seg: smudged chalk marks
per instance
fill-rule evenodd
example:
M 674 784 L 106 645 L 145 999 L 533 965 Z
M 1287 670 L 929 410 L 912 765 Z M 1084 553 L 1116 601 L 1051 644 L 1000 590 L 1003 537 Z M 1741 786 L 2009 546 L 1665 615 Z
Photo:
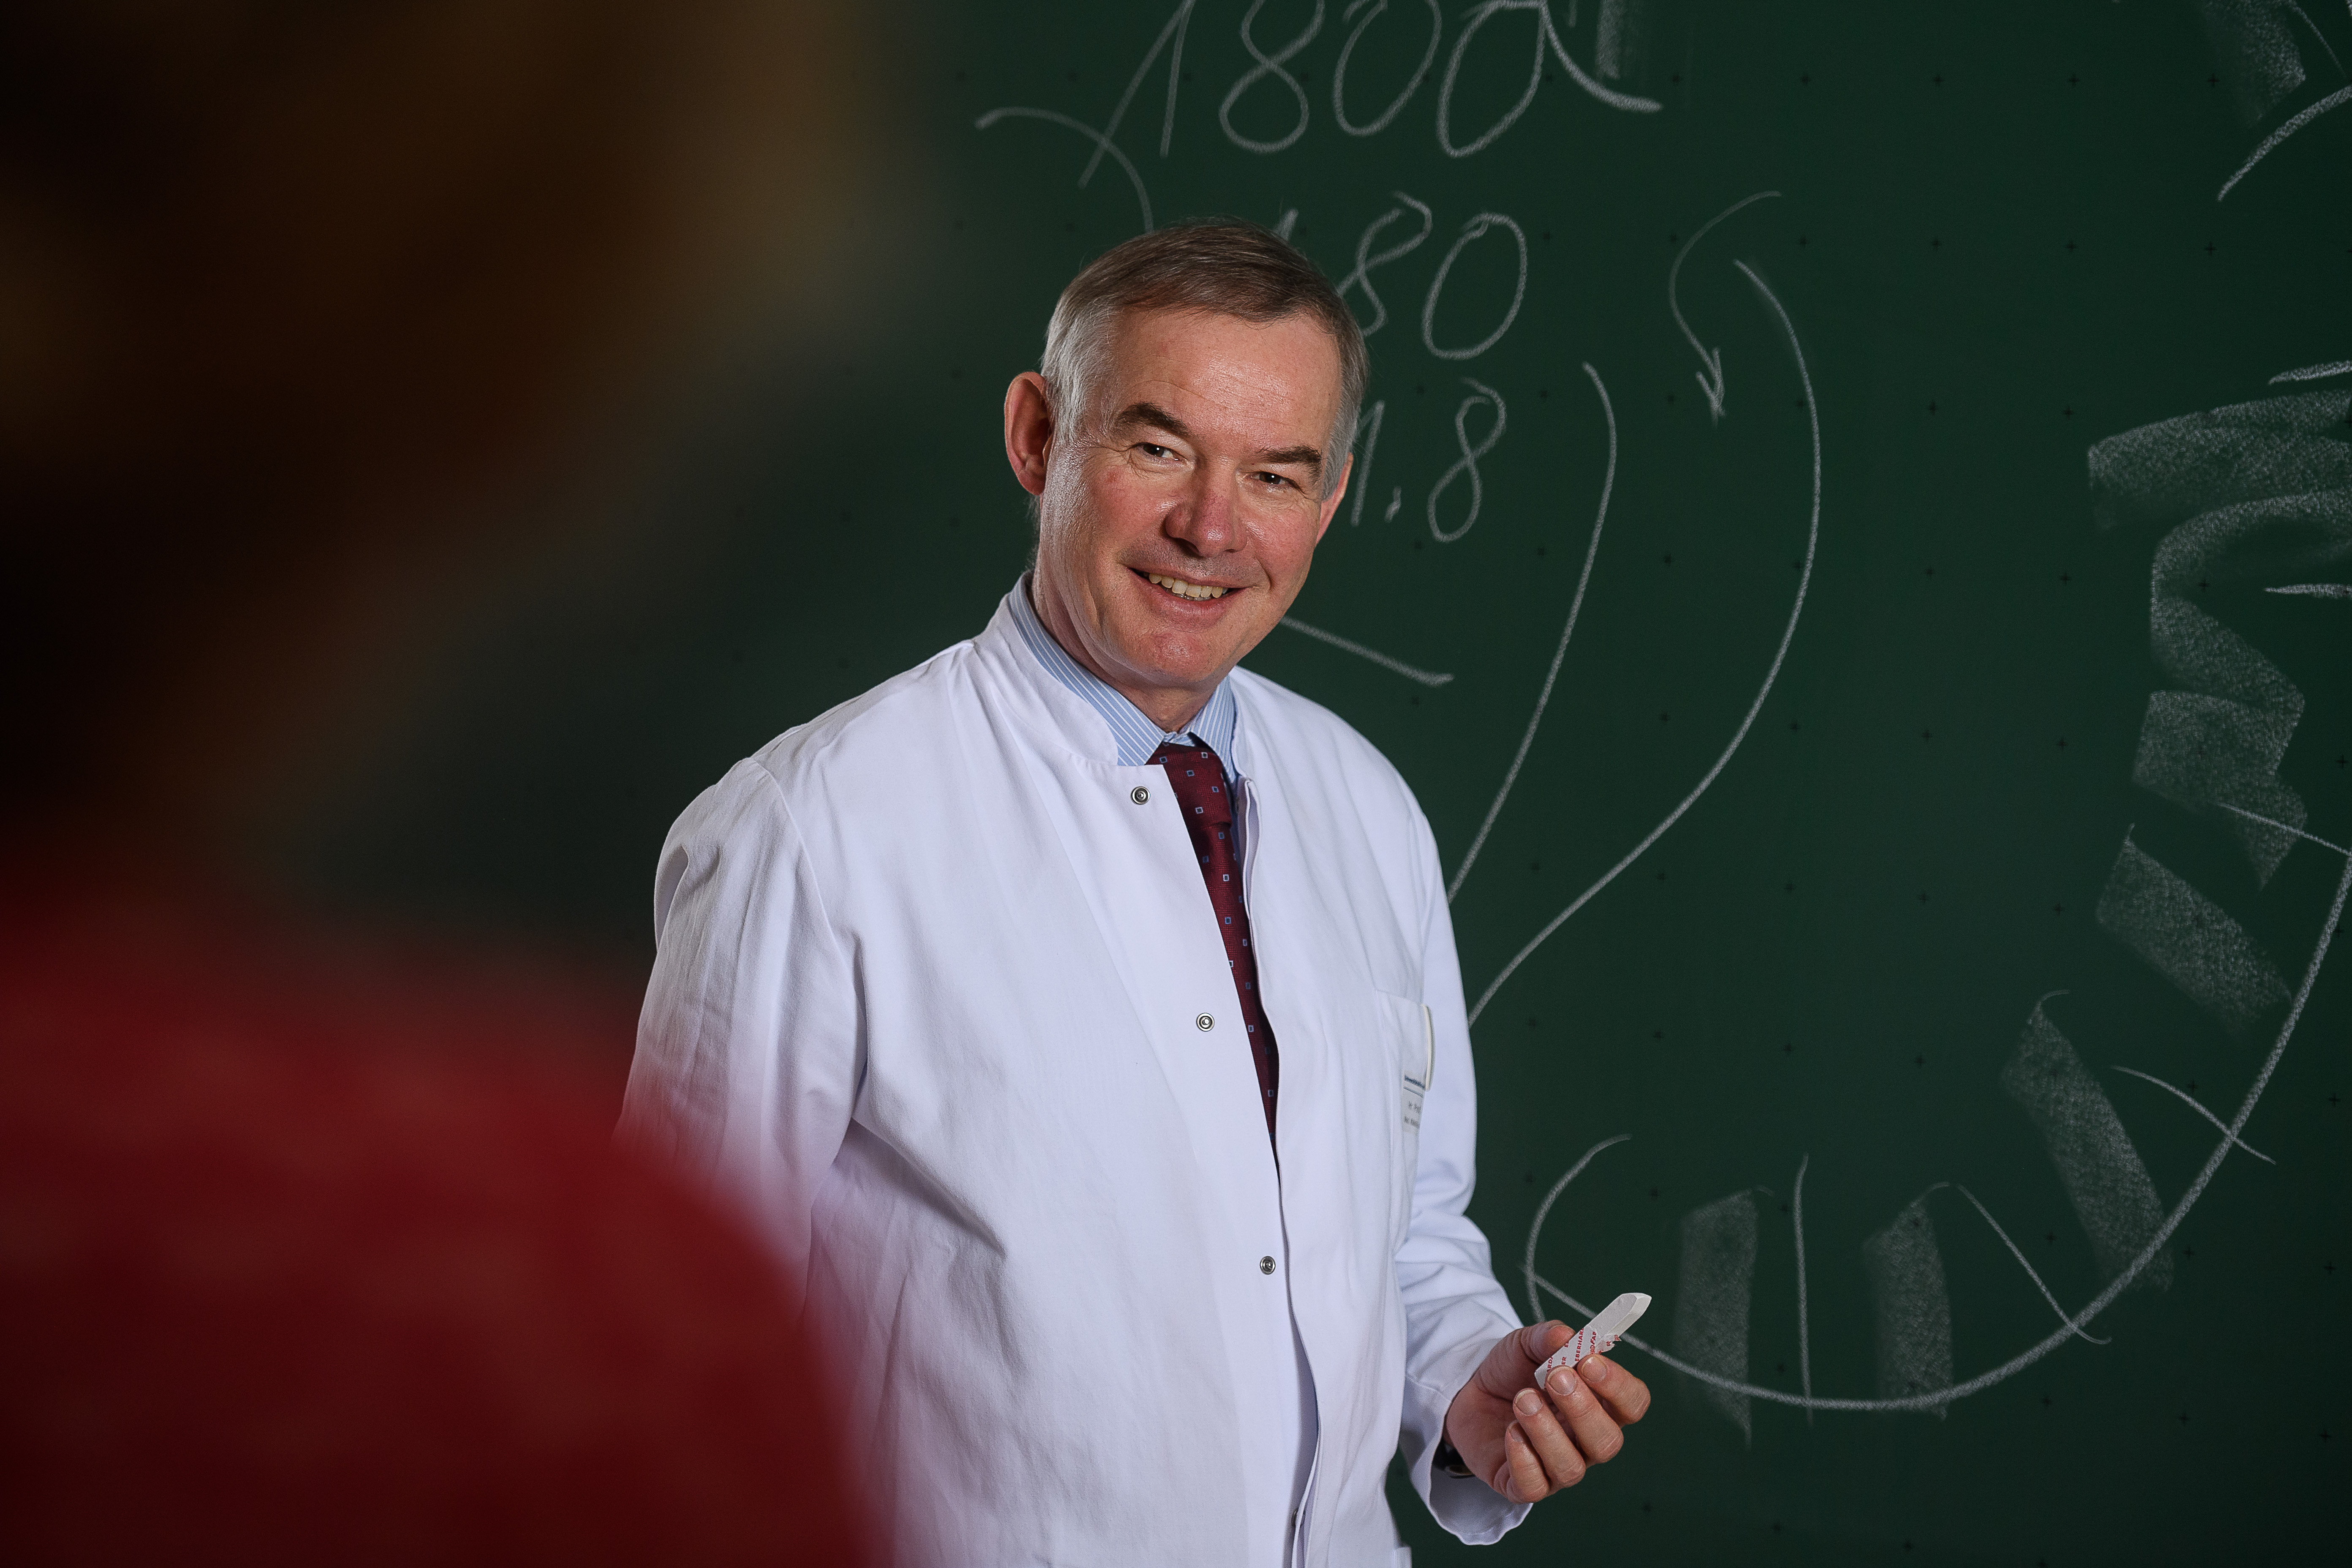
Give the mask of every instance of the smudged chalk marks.
M 1602 0 L 1595 29 L 1594 65 L 1601 76 L 1613 81 L 1630 75 L 1637 60 L 1642 39 L 1644 5 L 1643 0 Z
M 2292 1041 L 2340 927 L 2347 901 L 2352 901 L 2352 856 L 2347 860 L 2295 993 L 2267 1055 L 2240 1106 L 2197 1175 L 2136 1257 L 2093 1299 L 2040 1341 L 1997 1365 L 1943 1389 L 1923 1394 L 1872 1398 L 1807 1396 L 1709 1372 L 1630 1333 L 1622 1342 L 1672 1369 L 1727 1393 L 1748 1398 L 1819 1410 L 1858 1412 L 1942 1409 L 1958 1400 L 1998 1386 L 2058 1349 L 2112 1305 L 2162 1255 L 2166 1244 L 2210 1184 L 2263 1096 Z M 1588 1318 L 1594 1310 L 1533 1269 L 1536 1233 L 1531 1231 L 1527 1258 L 1531 1300 L 1538 1289 Z
M 1658 100 L 1618 91 L 1597 81 L 1570 53 L 1556 26 L 1549 0 L 1486 0 L 1468 14 L 1442 78 L 1436 113 L 1436 135 L 1441 149 L 1452 157 L 1468 157 L 1485 149 L 1511 128 L 1532 103 L 1543 82 L 1546 54 L 1556 58 L 1572 81 L 1593 99 L 1612 109 L 1637 113 L 1656 112 L 1664 107 Z M 1530 14 L 1534 24 L 1528 80 L 1518 100 L 1475 138 L 1465 143 L 1455 141 L 1452 121 L 1452 99 L 1464 60 L 1476 35 L 1496 17 L 1511 14 Z
M 2025 1110 L 2040 1134 L 2075 1216 L 2089 1240 L 2102 1281 L 2119 1277 L 2162 1224 L 2163 1209 L 2145 1165 L 2096 1079 L 2084 1067 L 2072 1046 L 2037 1003 L 2000 1079 L 2004 1092 Z M 2139 1281 L 2160 1290 L 2170 1284 L 2170 1256 L 2159 1253 L 2139 1276 Z
M 2318 118 L 2352 102 L 2352 86 L 2347 86 L 2314 103 L 2290 119 L 2263 141 L 2241 166 L 2224 183 L 2217 194 L 2217 202 L 2221 200 L 2263 159 L 2280 144 Z
M 2337 388 L 2276 395 L 2157 422 L 2098 441 L 2087 454 L 2094 525 L 2103 531 L 2124 526 L 2171 525 L 2199 513 L 2233 504 L 2341 488 L 2352 479 L 2352 453 L 2333 435 L 2352 405 L 2352 390 Z
M 2288 999 L 2289 992 L 2269 960 L 2228 912 L 2135 845 L 2127 836 L 2096 907 L 2096 921 L 2235 1037 L 2244 1037 Z
M 1540 5 L 1543 37 L 1555 58 L 1573 81 L 1590 96 L 1606 106 L 1630 112 L 1656 112 L 1664 107 L 1658 100 L 1606 89 L 1583 69 L 1569 51 L 1553 19 L 1549 5 Z M 1632 29 L 1622 5 L 1615 5 L 1617 19 L 1613 31 L 1614 66 L 1622 70 L 1627 63 Z M 1574 26 L 1574 7 L 1571 4 L 1570 26 Z
M 2265 884 L 2300 833 L 2305 812 L 2302 798 L 2274 777 L 2295 728 L 2294 711 L 2270 710 L 2223 699 L 2180 691 L 2159 691 L 2150 694 L 2132 773 L 2135 784 L 2190 810 L 2214 806 L 2235 816 L 2232 826 L 2261 882 Z
M 2305 81 L 2305 69 L 2282 0 L 2197 0 L 2210 49 L 2231 89 L 2232 103 L 2248 126 L 2258 121 Z
M 2311 843 L 2341 855 L 2352 853 L 2343 847 L 2298 828 L 2293 828 L 2273 820 L 2260 817 L 2241 808 L 2224 805 L 2223 809 L 2290 834 L 2299 840 Z
M 2271 378 L 2271 384 L 2332 378 L 2337 375 L 2352 374 L 2352 359 L 2311 365 L 2284 372 Z
M 2152 696 L 2133 771 L 2137 783 L 2190 809 L 2222 813 L 2261 880 L 2266 881 L 2295 842 L 2305 818 L 2304 803 L 2275 774 L 2304 710 L 2304 696 L 2280 668 L 2206 608 L 2211 587 L 2306 574 L 2352 561 L 2352 449 L 2332 435 L 2352 404 L 2352 392 L 2330 390 L 2284 395 L 2147 426 L 2096 443 L 2087 457 L 2095 523 L 2103 529 L 2152 524 L 2169 528 L 2153 554 L 2150 595 L 2150 644 L 2158 664 L 2183 689 Z
M 1919 1406 L 1941 1416 L 1948 1407 L 1932 1397 L 1953 1385 L 1952 1338 L 1948 1292 L 1941 1257 L 1923 1194 L 1905 1208 L 1887 1227 L 1865 1239 L 1862 1248 L 1876 1327 L 1876 1382 L 1882 1399 L 1927 1401 Z
M 1681 1258 L 1673 1330 L 1675 1352 L 1687 1365 L 1743 1383 L 1748 1378 L 1750 1312 L 1758 1241 L 1758 1214 L 1753 1195 L 1743 1191 L 1688 1212 L 1680 1223 Z M 1716 1382 L 1695 1382 L 1685 1385 L 1704 1404 L 1721 1413 L 1752 1440 L 1749 1399 Z

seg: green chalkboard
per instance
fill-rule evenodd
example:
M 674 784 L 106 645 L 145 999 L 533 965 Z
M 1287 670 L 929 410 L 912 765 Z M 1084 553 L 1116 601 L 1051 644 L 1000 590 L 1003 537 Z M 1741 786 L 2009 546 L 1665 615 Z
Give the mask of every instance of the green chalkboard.
M 884 88 L 910 159 L 878 199 L 895 262 L 841 331 L 709 421 L 651 505 L 711 523 L 632 584 L 626 611 L 583 613 L 479 655 L 486 695 L 415 769 L 404 827 L 333 848 L 352 885 L 450 884 L 643 939 L 645 884 L 663 825 L 735 755 L 980 626 L 1025 559 L 1027 521 L 998 452 L 998 405 L 1071 273 L 1149 219 L 1234 213 L 1282 227 L 1337 279 L 1370 329 L 1374 376 L 1350 495 L 1295 613 L 1249 664 L 1338 710 L 1401 766 L 1433 822 L 1455 900 L 1484 1108 L 1475 1215 L 1523 1310 L 1653 1292 L 1631 1361 L 1661 1394 L 1623 1458 L 1483 1556 L 1486 1562 L 2149 1563 L 2331 1552 L 2352 1437 L 2350 955 L 2329 957 L 2352 827 L 2352 21 L 2333 0 L 1780 6 L 1667 0 L 1432 5 L 1427 0 L 1164 0 L 909 12 Z M 1467 1558 L 1399 1487 L 1398 1517 L 1423 1563 Z

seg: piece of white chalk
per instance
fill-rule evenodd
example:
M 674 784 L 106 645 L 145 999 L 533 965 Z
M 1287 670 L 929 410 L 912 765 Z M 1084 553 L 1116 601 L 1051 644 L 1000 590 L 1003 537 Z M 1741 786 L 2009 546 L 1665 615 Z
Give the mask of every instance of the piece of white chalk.
M 1644 1293 L 1629 1292 L 1620 1295 L 1538 1368 L 1533 1381 L 1538 1387 L 1545 1386 L 1554 1370 L 1573 1367 L 1588 1356 L 1611 1350 L 1647 1310 L 1652 1299 Z

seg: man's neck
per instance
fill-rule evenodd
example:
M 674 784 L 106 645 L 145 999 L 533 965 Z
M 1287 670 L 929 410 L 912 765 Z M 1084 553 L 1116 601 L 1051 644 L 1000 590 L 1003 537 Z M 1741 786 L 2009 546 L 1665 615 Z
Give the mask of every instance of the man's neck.
M 1198 718 L 1214 690 L 1213 683 L 1208 692 L 1197 692 L 1188 688 L 1131 685 L 1090 656 L 1059 597 L 1041 592 L 1040 577 L 1033 570 L 1027 588 L 1032 608 L 1044 628 L 1076 663 L 1122 696 L 1165 734 L 1181 733 Z

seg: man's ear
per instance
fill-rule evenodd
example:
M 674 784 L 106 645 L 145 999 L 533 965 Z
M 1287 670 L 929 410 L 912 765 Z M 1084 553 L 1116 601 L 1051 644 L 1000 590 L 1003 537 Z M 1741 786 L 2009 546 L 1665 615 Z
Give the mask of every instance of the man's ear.
M 1055 429 L 1054 413 L 1045 382 L 1033 370 L 1017 375 L 1008 386 L 1004 406 L 1004 443 L 1006 456 L 1017 482 L 1033 496 L 1041 494 L 1045 487 L 1052 441 Z
M 1317 536 L 1318 543 L 1330 524 L 1345 497 L 1349 482 L 1352 473 L 1353 456 L 1351 452 L 1345 458 L 1339 481 L 1328 498 L 1323 501 Z

